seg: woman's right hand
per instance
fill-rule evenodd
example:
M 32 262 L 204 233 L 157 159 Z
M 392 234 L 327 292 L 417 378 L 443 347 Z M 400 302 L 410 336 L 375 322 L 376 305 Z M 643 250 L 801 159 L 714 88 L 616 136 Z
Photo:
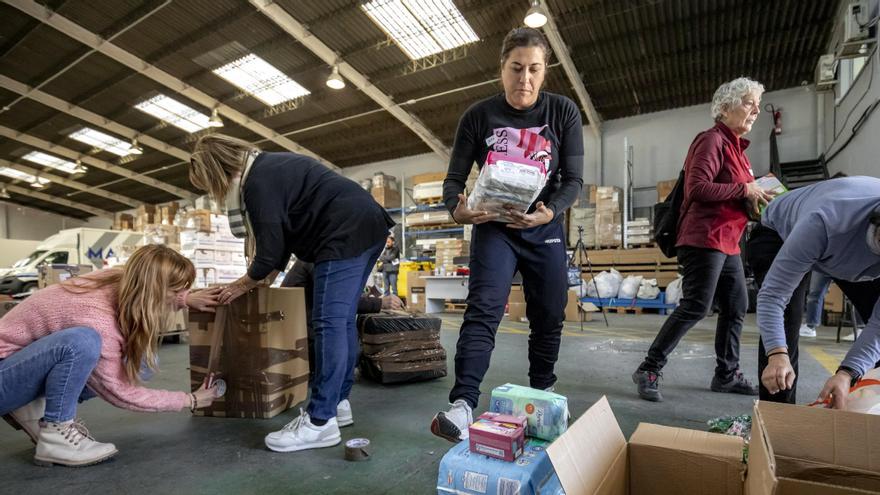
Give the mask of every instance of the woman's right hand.
M 763 372 L 761 378 L 762 383 L 771 395 L 784 390 L 788 390 L 792 388 L 796 376 L 787 353 L 778 353 L 768 357 L 768 363 Z M 770 353 L 786 350 L 785 348 L 778 348 L 770 351 Z
M 459 201 L 453 213 L 453 220 L 460 224 L 480 224 L 495 220 L 499 218 L 499 214 L 486 211 L 476 211 L 472 210 L 467 207 L 467 197 L 463 194 L 458 195 Z
M 192 397 L 196 400 L 192 408 L 197 409 L 210 406 L 216 397 L 215 392 L 213 388 L 208 388 L 206 378 L 206 381 L 202 383 L 201 387 L 192 393 Z
M 773 199 L 773 195 L 765 191 L 759 186 L 757 182 L 754 181 L 746 184 L 746 192 L 748 201 L 760 207 L 769 203 Z

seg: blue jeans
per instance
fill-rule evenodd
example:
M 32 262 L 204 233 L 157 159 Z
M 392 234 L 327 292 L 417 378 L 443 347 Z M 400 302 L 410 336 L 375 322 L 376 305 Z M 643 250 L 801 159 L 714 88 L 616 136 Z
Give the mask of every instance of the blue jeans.
M 5 414 L 15 410 L 42 396 L 46 397 L 44 420 L 54 422 L 61 422 L 75 419 L 77 402 L 84 390 L 86 382 L 100 358 L 101 346 L 101 337 L 94 329 L 83 327 L 74 327 L 53 333 L 33 342 L 0 362 L 0 414 Z
M 397 288 L 398 272 L 384 272 L 385 286 L 385 295 L 398 295 Z
M 823 310 L 824 298 L 832 281 L 830 277 L 819 272 L 813 271 L 807 298 L 805 314 L 806 325 L 812 328 L 818 327 L 821 322 L 822 310 Z
M 359 354 L 359 345 L 356 324 L 357 303 L 372 270 L 385 244 L 385 240 L 356 257 L 342 260 L 332 260 L 316 263 L 314 270 L 314 298 L 312 314 L 315 345 L 315 377 L 312 383 L 310 403 L 307 410 L 310 416 L 318 420 L 325 420 L 336 417 L 336 409 L 339 402 L 348 398 L 352 388 L 354 370 Z

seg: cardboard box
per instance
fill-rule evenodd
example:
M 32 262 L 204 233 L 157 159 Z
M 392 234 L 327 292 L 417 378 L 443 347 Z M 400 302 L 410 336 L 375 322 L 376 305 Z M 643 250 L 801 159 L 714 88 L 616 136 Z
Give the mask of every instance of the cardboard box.
M 416 212 L 408 214 L 405 220 L 407 225 L 413 226 L 428 225 L 432 225 L 455 224 L 449 212 L 445 210 L 441 211 L 423 212 Z
M 411 177 L 411 185 L 414 186 L 429 182 L 444 181 L 446 177 L 446 171 L 442 172 L 434 172 L 419 174 L 415 175 Z
M 38 288 L 42 289 L 48 286 L 91 272 L 95 268 L 91 265 L 74 265 L 55 264 L 51 265 L 41 265 L 38 269 L 39 274 L 38 279 Z
M 510 321 L 523 322 L 528 322 L 526 311 L 526 303 L 508 303 L 508 318 Z
M 475 422 L 469 426 L 469 447 L 471 452 L 511 462 L 517 459 L 522 453 L 525 438 L 524 434 L 526 422 L 525 416 L 516 416 L 490 412 L 486 412 L 480 415 Z
M 414 271 L 409 271 L 406 278 L 407 296 L 407 309 L 411 312 L 425 313 L 426 309 L 426 295 L 425 291 L 426 281 L 421 277 L 429 276 L 432 272 Z
M 743 442 L 742 438 L 691 430 L 646 424 L 641 424 L 628 445 L 606 398 L 602 397 L 546 449 L 561 485 L 567 495 L 593 494 L 612 495 L 741 495 L 743 487 L 744 466 L 742 462 Z
M 508 303 L 520 303 L 525 304 L 524 290 L 522 285 L 512 285 L 511 288 L 508 299 Z
M 135 211 L 134 222 L 134 226 L 135 230 L 142 230 L 147 225 L 156 223 L 156 205 L 144 204 L 137 207 Z
M 122 213 L 115 213 L 114 217 L 113 230 L 134 230 L 134 216 L 130 214 Z
M 875 493 L 880 492 L 880 456 L 877 449 L 880 444 L 880 416 L 843 411 L 758 401 L 754 407 L 748 466 L 747 491 L 750 495 L 763 494 L 832 494 L 837 495 Z
M 592 314 L 595 310 L 593 305 L 588 303 L 589 308 L 585 309 L 579 301 L 578 292 L 569 289 L 567 292 L 568 299 L 565 312 L 565 321 L 568 322 L 580 323 L 582 320 L 583 322 L 592 321 Z M 587 311 L 586 309 L 592 309 L 591 311 Z
M 216 314 L 190 311 L 189 316 L 191 385 L 194 390 L 200 386 L 207 373 L 212 372 L 227 382 L 227 391 L 224 397 L 214 401 L 210 407 L 196 410 L 196 415 L 247 418 L 271 418 L 305 400 L 308 390 L 308 353 L 304 288 L 272 288 L 260 287 L 238 298 L 226 308 L 221 306 Z
M 843 294 L 840 288 L 836 284 L 832 283 L 829 287 L 829 289 L 825 297 L 823 305 L 825 310 L 830 312 L 841 313 L 843 312 Z
M 550 441 L 554 440 L 562 434 L 567 428 L 569 416 L 567 398 L 556 393 L 508 383 L 494 388 L 491 394 L 489 410 L 493 412 L 512 415 L 525 415 L 527 419 L 526 435 L 537 438 Z
M 438 199 L 442 198 L 443 194 L 443 181 L 426 182 L 413 186 L 413 200 L 425 202 L 423 201 Z
M 183 227 L 201 232 L 208 233 L 212 233 L 211 216 L 211 211 L 207 209 L 196 209 L 187 212 L 185 218 Z
M 673 180 L 659 181 L 656 187 L 658 195 L 658 204 L 664 201 L 672 191 L 678 179 L 671 179 Z
M 371 190 L 371 194 L 376 201 L 382 206 L 386 208 L 401 208 L 401 199 L 400 192 L 395 189 L 392 189 L 388 187 L 373 187 Z

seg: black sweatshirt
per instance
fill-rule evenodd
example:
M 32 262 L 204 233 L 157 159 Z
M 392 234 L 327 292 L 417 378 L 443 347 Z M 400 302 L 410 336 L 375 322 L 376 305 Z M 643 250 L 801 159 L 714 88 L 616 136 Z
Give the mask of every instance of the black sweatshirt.
M 256 241 L 256 254 L 247 274 L 254 280 L 262 280 L 274 270 L 284 270 L 292 253 L 304 261 L 316 263 L 324 261 L 352 258 L 383 242 L 395 224 L 384 209 L 357 183 L 330 170 L 310 157 L 288 152 L 281 153 L 263 152 L 255 159 L 244 186 L 244 201 Z
M 525 110 L 517 110 L 508 104 L 503 93 L 478 102 L 466 111 L 459 122 L 443 191 L 444 202 L 451 213 L 458 204 L 457 195 L 464 192 L 466 180 L 475 161 L 481 170 L 489 151 L 541 161 L 548 165 L 548 181 L 535 202 L 541 201 L 554 212 L 554 221 L 560 221 L 563 212 L 575 202 L 583 184 L 583 163 L 584 147 L 580 112 L 574 102 L 563 96 L 547 92 L 541 92 L 534 106 Z M 534 203 L 529 210 L 534 211 Z

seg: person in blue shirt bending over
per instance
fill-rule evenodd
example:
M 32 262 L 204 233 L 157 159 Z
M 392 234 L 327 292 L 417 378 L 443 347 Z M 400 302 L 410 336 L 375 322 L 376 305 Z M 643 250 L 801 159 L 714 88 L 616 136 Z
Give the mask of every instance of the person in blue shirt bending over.
M 821 401 L 829 400 L 832 407 L 844 410 L 851 385 L 880 361 L 880 266 L 880 179 L 871 177 L 847 177 L 822 182 L 783 194 L 771 202 L 762 216 L 762 224 L 778 233 L 784 242 L 765 279 L 758 296 L 758 323 L 768 362 L 761 375 L 762 384 L 773 394 L 792 387 L 796 375 L 790 363 L 783 324 L 783 314 L 794 290 L 809 271 L 813 270 L 831 277 L 853 304 L 867 325 L 843 360 L 835 375 L 828 380 L 818 396 Z

